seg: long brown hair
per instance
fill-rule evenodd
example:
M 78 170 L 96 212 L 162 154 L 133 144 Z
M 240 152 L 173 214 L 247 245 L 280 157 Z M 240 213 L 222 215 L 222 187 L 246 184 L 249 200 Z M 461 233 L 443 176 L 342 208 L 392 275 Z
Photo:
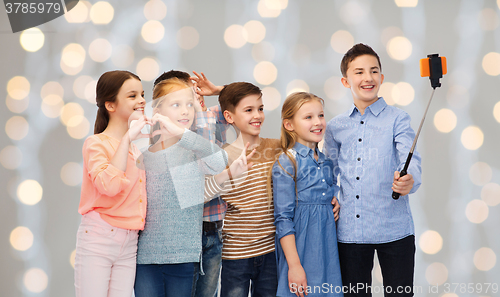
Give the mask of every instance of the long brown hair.
M 109 113 L 105 105 L 106 102 L 116 102 L 117 96 L 118 93 L 125 81 L 133 78 L 141 81 L 139 77 L 135 74 L 128 71 L 120 70 L 111 71 L 103 73 L 97 82 L 96 91 L 96 105 L 98 106 L 98 110 L 94 127 L 94 134 L 98 134 L 103 132 L 106 128 L 109 122 Z
M 293 167 L 293 174 L 287 171 L 280 163 L 278 157 L 275 162 L 288 174 L 294 179 L 296 195 L 297 197 L 297 188 L 296 184 L 297 172 L 297 165 L 295 157 L 289 150 L 294 147 L 298 136 L 296 132 L 287 130 L 284 125 L 284 120 L 292 120 L 297 112 L 304 104 L 313 100 L 318 100 L 323 106 L 325 101 L 321 98 L 311 93 L 305 92 L 297 92 L 289 95 L 284 101 L 281 113 L 282 122 L 281 129 L 280 145 L 283 153 L 287 156 L 292 163 Z M 267 186 L 268 196 L 272 197 L 272 165 L 268 175 Z M 271 201 L 269 201 L 270 206 Z

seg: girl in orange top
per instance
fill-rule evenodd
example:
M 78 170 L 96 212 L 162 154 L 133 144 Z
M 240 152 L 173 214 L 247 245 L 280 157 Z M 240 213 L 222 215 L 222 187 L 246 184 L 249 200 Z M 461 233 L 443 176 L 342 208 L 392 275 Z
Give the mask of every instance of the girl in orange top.
M 77 297 L 116 296 L 131 296 L 135 277 L 138 231 L 144 229 L 146 210 L 145 172 L 141 169 L 140 150 L 131 142 L 136 139 L 150 136 L 141 133 L 141 129 L 151 121 L 144 115 L 145 99 L 141 81 L 138 76 L 127 71 L 111 71 L 103 74 L 99 79 L 96 90 L 96 99 L 98 110 L 93 135 L 87 138 L 83 147 L 83 177 L 79 209 L 82 219 L 77 235 L 75 267 L 75 288 Z

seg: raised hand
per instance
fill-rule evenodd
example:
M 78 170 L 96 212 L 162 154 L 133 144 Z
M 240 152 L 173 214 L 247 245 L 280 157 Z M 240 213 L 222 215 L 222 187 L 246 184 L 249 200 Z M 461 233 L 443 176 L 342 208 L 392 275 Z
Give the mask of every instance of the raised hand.
M 189 78 L 194 81 L 195 81 L 197 87 L 196 91 L 199 95 L 204 96 L 206 96 L 219 95 L 219 94 L 223 87 L 219 86 L 215 86 L 211 81 L 207 79 L 203 72 L 201 72 L 201 75 L 199 74 L 195 71 L 192 72 L 196 75 Z
M 137 139 L 144 138 L 149 138 L 149 135 L 147 134 L 142 133 L 141 131 L 145 125 L 152 125 L 152 122 L 144 115 L 135 120 L 130 119 L 129 122 L 129 127 L 128 134 L 130 141 L 133 141 Z
M 256 150 L 255 148 L 250 154 L 246 155 L 246 152 L 250 144 L 251 143 L 247 143 L 242 151 L 242 152 L 238 158 L 232 162 L 232 163 L 229 167 L 229 173 L 232 178 L 238 177 L 239 176 L 250 169 L 253 165 L 253 162 L 247 163 L 247 160 L 251 158 L 254 154 Z
M 201 103 L 202 99 L 204 101 L 202 96 L 196 93 L 198 88 L 197 85 L 196 81 L 193 85 L 193 89 L 195 93 L 195 98 L 193 104 L 196 113 L 197 112 L 206 111 L 206 106 L 204 111 L 204 109 Z

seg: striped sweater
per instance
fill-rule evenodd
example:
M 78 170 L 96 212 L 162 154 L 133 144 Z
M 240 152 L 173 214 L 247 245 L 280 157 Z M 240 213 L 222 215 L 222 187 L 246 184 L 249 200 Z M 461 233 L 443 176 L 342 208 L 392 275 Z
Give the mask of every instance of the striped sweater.
M 229 204 L 224 221 L 223 234 L 223 244 L 222 259 L 229 260 L 244 259 L 263 255 L 274 251 L 275 247 L 274 238 L 275 238 L 274 211 L 272 200 L 268 198 L 267 189 L 267 180 L 270 168 L 281 151 L 279 140 L 261 138 L 255 153 L 248 163 L 253 162 L 253 167 L 245 174 L 219 185 L 215 181 L 215 177 L 208 178 L 206 182 L 205 196 L 213 196 L 220 193 L 222 198 Z M 224 148 L 228 154 L 229 164 L 239 157 L 241 150 L 227 144 Z

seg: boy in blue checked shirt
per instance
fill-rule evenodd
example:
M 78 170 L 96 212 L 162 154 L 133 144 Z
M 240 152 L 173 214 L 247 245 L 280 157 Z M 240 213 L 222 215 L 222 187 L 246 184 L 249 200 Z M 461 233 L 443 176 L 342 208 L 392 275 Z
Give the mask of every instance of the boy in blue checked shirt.
M 194 272 L 192 296 L 201 297 L 211 297 L 216 296 L 221 265 L 222 243 L 222 224 L 227 207 L 227 203 L 218 196 L 204 204 L 203 217 L 202 248 L 202 262 L 204 274 L 199 271 Z M 220 109 L 219 105 L 208 108 L 206 107 L 203 96 L 198 94 L 198 100 L 203 111 L 196 113 L 195 122 L 197 133 L 220 146 L 226 143 L 226 131 L 230 126 L 225 120 Z M 182 71 L 172 70 L 162 74 L 155 80 L 154 85 L 163 80 L 175 77 L 184 81 L 196 89 L 196 85 L 193 85 L 189 74 Z M 206 87 L 207 83 L 203 83 L 203 87 Z M 209 133 L 215 129 L 215 133 Z
M 325 154 L 334 161 L 334 176 L 340 175 L 340 188 L 339 201 L 341 206 L 339 218 L 337 236 L 342 278 L 345 296 L 371 296 L 371 287 L 374 252 L 376 249 L 382 272 L 385 296 L 413 296 L 413 286 L 415 250 L 414 224 L 411 213 L 408 194 L 416 191 L 421 183 L 421 159 L 419 153 L 415 152 L 406 176 L 399 177 L 399 172 L 403 167 L 415 135 L 410 125 L 410 116 L 405 112 L 395 107 L 387 105 L 383 98 L 377 95 L 384 78 L 381 72 L 380 58 L 372 48 L 363 44 L 355 44 L 344 56 L 341 63 L 342 83 L 346 88 L 350 88 L 354 103 L 348 111 L 336 117 L 328 122 L 325 134 Z M 400 193 L 401 197 L 397 200 L 392 199 L 392 191 Z

